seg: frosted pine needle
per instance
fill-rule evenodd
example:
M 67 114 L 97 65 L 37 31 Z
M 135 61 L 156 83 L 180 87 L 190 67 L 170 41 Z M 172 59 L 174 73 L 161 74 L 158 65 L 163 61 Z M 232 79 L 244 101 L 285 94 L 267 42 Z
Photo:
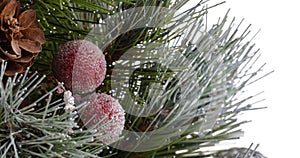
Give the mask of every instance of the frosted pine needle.
M 105 146 L 98 142 L 102 142 L 105 136 L 93 132 L 93 128 L 87 130 L 81 129 L 77 123 L 79 118 L 78 116 L 77 109 L 85 105 L 79 105 L 75 109 L 74 104 L 74 99 L 69 91 L 64 92 L 64 99 L 58 99 L 62 96 L 55 91 L 61 86 L 60 84 L 35 100 L 29 99 L 32 94 L 38 94 L 41 83 L 46 76 L 39 77 L 37 73 L 30 72 L 28 68 L 24 74 L 17 74 L 12 78 L 8 78 L 5 85 L 3 83 L 4 79 L 3 77 L 7 63 L 2 62 L 0 76 L 0 149 L 0 155 L 8 157 L 72 157 L 80 155 L 83 157 L 97 157 L 94 153 L 100 153 Z M 25 100 L 29 102 L 24 108 L 20 106 Z M 65 111 L 63 110 L 65 104 Z

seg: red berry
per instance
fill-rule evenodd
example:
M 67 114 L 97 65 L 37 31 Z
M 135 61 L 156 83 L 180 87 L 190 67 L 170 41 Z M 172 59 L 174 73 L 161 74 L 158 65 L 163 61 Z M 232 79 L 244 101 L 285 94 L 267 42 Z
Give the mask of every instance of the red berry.
M 95 94 L 90 95 L 88 99 L 89 103 L 82 112 L 80 112 L 81 119 L 82 121 L 88 129 L 96 125 L 97 130 L 104 136 L 107 135 L 109 136 L 103 140 L 104 143 L 110 143 L 116 141 L 122 133 L 123 127 L 124 129 L 125 120 L 124 111 L 122 107 L 117 100 L 116 100 L 109 95 L 105 94 L 99 94 L 93 93 Z M 85 100 L 80 100 L 83 101 Z
M 81 94 L 91 92 L 95 90 L 103 81 L 105 77 L 106 73 L 106 64 L 105 57 L 102 52 L 97 46 L 90 42 L 85 40 L 74 40 L 68 42 L 60 47 L 59 51 L 54 55 L 54 59 L 52 65 L 53 73 L 55 77 L 56 77 L 58 81 L 63 82 L 65 87 L 75 93 Z

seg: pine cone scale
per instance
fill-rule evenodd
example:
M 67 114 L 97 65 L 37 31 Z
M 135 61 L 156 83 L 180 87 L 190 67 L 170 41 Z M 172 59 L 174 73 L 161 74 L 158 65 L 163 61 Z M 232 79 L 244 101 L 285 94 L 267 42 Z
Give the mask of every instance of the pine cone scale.
M 7 68 L 5 72 L 5 75 L 10 76 L 16 75 L 14 74 L 17 73 L 25 71 L 24 67 L 21 65 L 17 63 L 15 63 L 9 62 L 7 66 Z
M 25 65 L 20 64 L 15 62 L 13 62 L 15 63 L 11 62 L 7 64 L 7 68 L 5 72 L 5 75 L 10 76 L 12 76 L 16 74 L 16 73 L 20 73 L 25 71 L 25 69 L 26 71 L 25 66 L 27 66 L 27 64 Z
M 30 40 L 28 39 L 22 39 L 18 40 L 19 47 L 20 47 L 29 52 L 34 53 L 40 52 L 42 49 L 41 44 L 39 42 Z
M 16 11 L 16 9 L 18 5 L 19 4 L 15 1 L 13 0 L 11 1 L 6 5 L 1 13 L 1 18 L 3 15 L 4 19 L 4 20 L 8 20 L 12 19 L 12 18 L 14 15 Z
M 21 56 L 21 50 L 19 44 L 20 43 L 16 40 L 12 39 L 11 42 L 11 46 L 14 52 L 17 56 Z
M 13 60 L 19 59 L 20 57 L 21 56 L 18 57 L 17 55 L 10 53 L 8 52 L 10 51 L 3 51 L 5 52 L 1 52 L 7 57 L 8 57 L 8 59 Z M 7 60 L 7 59 L 6 59 L 6 60 Z
M 20 24 L 20 29 L 24 30 L 29 28 L 33 23 L 35 21 L 32 19 L 36 19 L 36 14 L 34 10 L 30 9 L 31 10 L 27 10 L 22 13 L 19 18 Z
M 15 62 L 20 63 L 28 63 L 32 62 L 33 58 L 37 55 L 36 54 L 28 53 L 24 54 L 23 54 L 22 58 L 21 58 L 14 60 Z
M 25 38 L 33 41 L 34 40 L 40 43 L 45 43 L 46 41 L 45 37 L 44 36 L 43 37 L 44 33 L 40 28 L 30 28 L 26 29 L 26 31 L 21 31 L 21 32 Z M 37 36 L 32 36 L 32 35 L 36 35 Z

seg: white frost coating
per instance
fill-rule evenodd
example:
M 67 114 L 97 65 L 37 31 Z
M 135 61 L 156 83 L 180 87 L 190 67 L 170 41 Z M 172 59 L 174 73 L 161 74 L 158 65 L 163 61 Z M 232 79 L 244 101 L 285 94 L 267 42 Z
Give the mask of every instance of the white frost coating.
M 69 113 L 73 111 L 75 108 L 74 103 L 75 105 L 74 98 L 72 95 L 72 92 L 68 90 L 69 91 L 65 91 L 64 94 L 64 99 L 65 105 L 64 110 L 65 110 Z

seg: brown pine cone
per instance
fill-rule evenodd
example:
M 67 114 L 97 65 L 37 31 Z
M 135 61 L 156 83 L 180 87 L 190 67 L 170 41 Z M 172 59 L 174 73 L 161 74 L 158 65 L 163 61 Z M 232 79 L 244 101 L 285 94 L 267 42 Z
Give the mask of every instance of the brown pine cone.
M 20 3 L 15 0 L 0 0 L 0 54 L 0 62 L 5 61 L 8 63 L 5 73 L 6 76 L 12 76 L 16 73 L 21 73 L 25 71 L 27 67 L 30 67 L 33 63 L 34 59 L 42 49 L 41 45 L 45 43 L 45 39 L 43 31 L 40 28 L 36 19 L 36 13 L 33 9 L 22 11 Z

